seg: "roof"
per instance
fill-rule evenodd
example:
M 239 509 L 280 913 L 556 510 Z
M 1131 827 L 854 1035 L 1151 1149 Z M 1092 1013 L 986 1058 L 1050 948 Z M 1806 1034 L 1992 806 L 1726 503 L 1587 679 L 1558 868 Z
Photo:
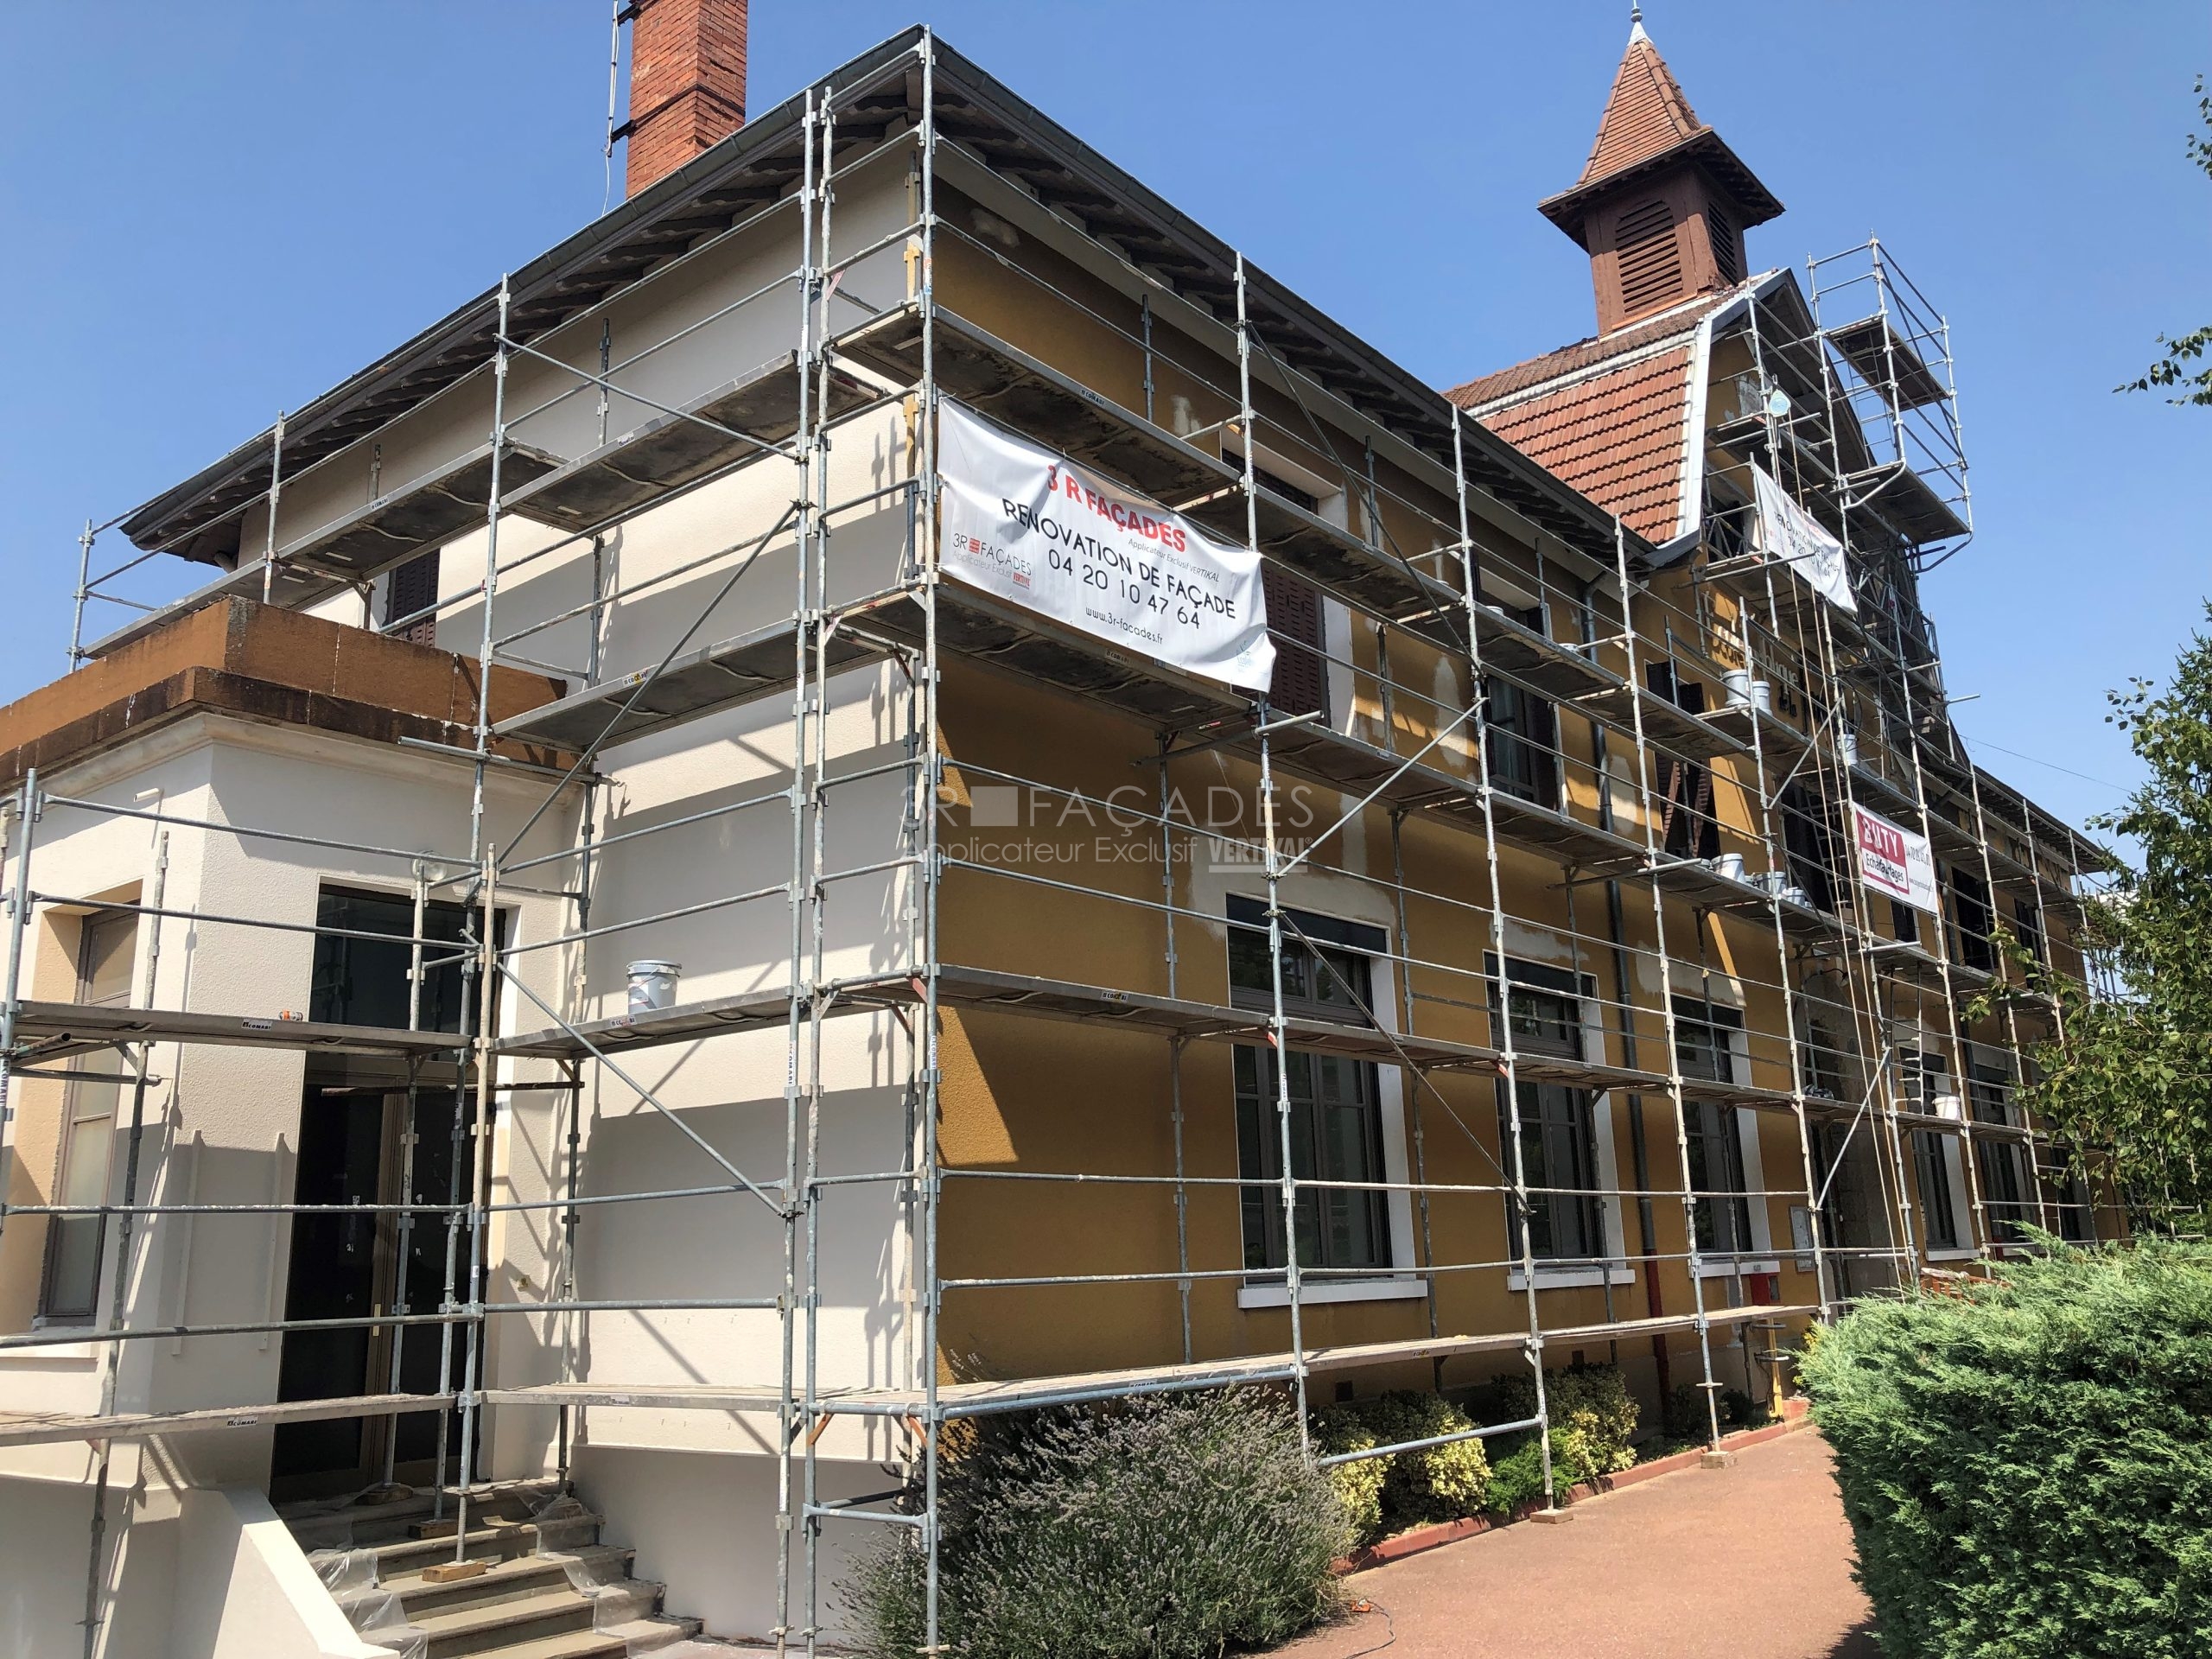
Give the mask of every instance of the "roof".
M 1746 228 L 1779 215 L 1783 207 L 1711 127 L 1699 120 L 1674 75 L 1639 21 L 1634 25 L 1585 167 L 1573 187 L 1540 203 L 1540 210 L 1565 232 L 1586 247 L 1582 228 L 1589 206 L 1630 179 L 1694 162 L 1739 205 Z
M 1217 317 L 1235 315 L 1238 253 L 923 28 L 914 27 L 860 55 L 807 89 L 817 98 L 837 89 L 840 137 L 854 142 L 918 122 L 922 77 L 914 70 L 919 52 L 931 54 L 938 126 L 948 141 L 1015 176 L 1021 190 L 1108 239 L 1136 270 Z M 779 199 L 799 174 L 806 92 L 774 107 L 508 277 L 509 337 L 526 345 L 670 259 Z M 1245 260 L 1248 309 L 1268 355 L 1318 384 L 1361 416 L 1452 466 L 1453 413 L 1440 393 Z M 486 364 L 491 357 L 502 290 L 495 286 L 286 419 L 282 463 L 288 477 L 372 431 Z M 123 528 L 135 544 L 226 563 L 234 555 L 236 515 L 268 487 L 274 431 L 264 432 L 127 516 Z M 1510 448 L 1470 431 L 1466 460 L 1471 482 L 1548 531 L 1611 560 L 1611 518 Z
M 1485 428 L 1623 518 L 1628 526 L 1655 543 L 1673 539 L 1682 519 L 1683 460 L 1690 416 L 1697 335 L 1707 318 L 1745 291 L 1740 288 L 1695 299 L 1626 329 L 1577 342 L 1455 387 L 1445 395 L 1475 415 Z
M 1587 161 L 1577 185 L 1592 184 L 1649 159 L 1708 129 L 1696 118 L 1677 81 L 1639 22 L 1634 25 Z

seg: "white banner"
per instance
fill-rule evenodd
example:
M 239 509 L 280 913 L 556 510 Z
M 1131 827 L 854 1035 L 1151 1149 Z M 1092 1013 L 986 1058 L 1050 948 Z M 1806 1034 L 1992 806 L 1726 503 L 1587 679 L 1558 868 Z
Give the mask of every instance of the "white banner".
M 1866 886 L 1923 912 L 1940 917 L 1942 913 L 1932 850 L 1928 840 L 1853 803 L 1854 837 L 1859 873 Z
M 1753 466 L 1755 496 L 1760 526 L 1760 547 L 1767 557 L 1796 564 L 1802 577 L 1816 590 L 1847 613 L 1857 613 L 1849 580 L 1846 550 L 1765 471 Z
M 1275 650 L 1268 634 L 1259 555 L 1211 539 L 1188 520 L 1129 494 L 1124 489 L 1046 449 L 1018 439 L 949 402 L 941 404 L 938 435 L 943 569 L 970 586 L 1099 638 L 1233 686 L 1264 690 L 1271 681 Z

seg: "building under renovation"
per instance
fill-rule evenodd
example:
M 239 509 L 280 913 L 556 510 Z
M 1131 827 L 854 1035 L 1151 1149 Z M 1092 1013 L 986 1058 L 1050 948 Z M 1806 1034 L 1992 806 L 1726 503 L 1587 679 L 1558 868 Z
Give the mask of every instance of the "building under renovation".
M 742 3 L 651 0 L 634 13 L 626 201 L 86 545 L 71 672 L 0 712 L 7 930 L 0 1033 L 8 1120 L 0 1253 L 0 1619 L 15 1652 L 132 1656 L 624 1653 L 706 1636 L 808 1651 L 838 1642 L 843 1564 L 894 1539 L 934 1551 L 936 1472 L 950 1426 L 1016 1408 L 1248 1382 L 1312 1406 L 1583 1359 L 1618 1363 L 1652 1420 L 1687 1388 L 1716 1440 L 1724 1391 L 1768 1400 L 1805 1327 L 1873 1289 L 1967 1271 L 2037 1227 L 2082 1237 L 2120 1225 L 2014 1100 L 2023 1054 L 2056 1017 L 2044 975 L 2082 977 L 2076 892 L 2101 855 L 1965 752 L 1917 579 L 1973 533 L 1948 325 L 1883 245 L 1758 271 L 1745 238 L 1783 205 L 1688 101 L 1638 24 L 1580 176 L 1541 210 L 1590 255 L 1595 335 L 1444 392 L 1421 384 L 925 29 L 907 32 L 747 119 Z M 158 610 L 106 602 L 153 566 L 194 590 Z

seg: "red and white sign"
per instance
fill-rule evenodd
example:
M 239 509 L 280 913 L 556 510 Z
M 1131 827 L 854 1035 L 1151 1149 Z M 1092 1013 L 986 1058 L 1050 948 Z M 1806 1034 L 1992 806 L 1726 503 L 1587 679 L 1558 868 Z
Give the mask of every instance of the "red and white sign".
M 1867 887 L 1931 915 L 1942 915 L 1932 850 L 1927 839 L 1854 804 L 1854 839 L 1860 877 Z
M 942 568 L 958 581 L 1103 639 L 1236 687 L 1264 689 L 1271 681 L 1275 651 L 1268 631 L 1259 554 L 1212 539 L 1190 520 L 1131 494 L 1122 486 L 1019 438 L 949 402 L 940 404 L 939 457 Z

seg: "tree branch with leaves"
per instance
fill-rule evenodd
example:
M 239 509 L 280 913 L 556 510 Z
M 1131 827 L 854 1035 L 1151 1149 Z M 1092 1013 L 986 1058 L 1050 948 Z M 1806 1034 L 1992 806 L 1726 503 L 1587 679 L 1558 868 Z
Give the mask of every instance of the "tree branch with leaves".
M 2180 394 L 2166 400 L 2178 405 L 2212 406 L 2212 364 L 2201 365 L 2212 347 L 2212 325 L 2173 338 L 2159 334 L 2155 342 L 2164 347 L 2164 353 L 2142 377 L 2113 389 L 2118 391 L 2142 391 L 2179 389 Z M 2212 139 L 2194 131 L 2185 137 L 2186 155 L 2191 164 L 2212 178 Z M 2204 77 L 2199 74 L 2193 88 L 2198 98 L 2198 118 L 2206 133 L 2212 133 L 2212 95 L 2207 95 Z

